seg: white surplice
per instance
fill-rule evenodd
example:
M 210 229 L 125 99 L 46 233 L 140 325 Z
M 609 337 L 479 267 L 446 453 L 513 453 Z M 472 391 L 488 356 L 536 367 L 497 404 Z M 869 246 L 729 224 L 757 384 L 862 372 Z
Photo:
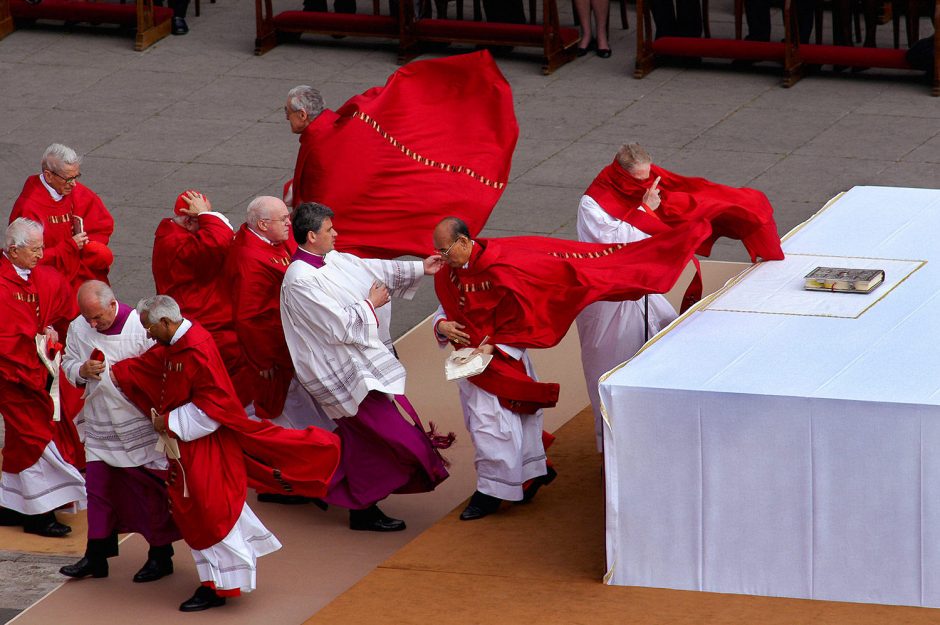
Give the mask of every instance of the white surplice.
M 158 437 L 149 419 L 117 389 L 110 377 L 110 367 L 119 361 L 141 355 L 156 343 L 147 336 L 135 310 L 131 310 L 120 333 L 115 335 L 103 334 L 94 329 L 80 316 L 73 320 L 69 326 L 65 353 L 62 363 L 62 368 L 69 381 L 78 388 L 84 385 L 84 407 L 75 420 L 84 441 L 87 461 L 101 461 L 113 467 L 145 467 L 158 470 L 167 468 L 166 457 L 155 449 Z M 100 380 L 83 380 L 78 371 L 96 348 L 104 354 L 105 371 L 100 374 Z
M 324 256 L 325 266 L 318 268 L 298 259 L 289 266 L 282 283 L 280 312 L 286 341 L 290 351 L 297 379 L 331 418 L 356 415 L 361 400 L 372 390 L 393 394 L 404 394 L 406 376 L 404 368 L 393 353 L 389 336 L 390 310 L 388 305 L 374 309 L 366 298 L 375 280 L 385 284 L 393 297 L 412 298 L 424 273 L 422 261 L 396 261 L 361 258 L 332 250 Z
M 594 415 L 597 450 L 603 451 L 603 421 L 600 409 L 598 382 L 601 375 L 633 357 L 645 342 L 646 326 L 644 311 L 644 300 L 618 302 L 596 302 L 585 308 L 576 319 L 581 345 L 581 355 L 586 384 Z M 578 241 L 597 243 L 629 243 L 647 239 L 649 235 L 628 223 L 610 216 L 591 196 L 583 195 L 579 205 L 577 224 Z M 674 320 L 677 316 L 673 307 L 661 294 L 648 295 L 648 334 L 650 338 Z
M 475 450 L 474 462 L 477 473 L 477 491 L 508 501 L 520 501 L 523 496 L 523 485 L 526 481 L 546 474 L 546 456 L 542 440 L 543 414 L 541 409 L 532 414 L 521 414 L 510 410 L 501 405 L 497 396 L 476 386 L 466 379 L 457 379 L 460 399 L 466 426 Z M 505 345 L 494 346 L 513 359 L 522 361 L 529 376 L 537 380 L 531 360 L 525 350 Z M 443 309 L 439 307 L 433 319 L 433 327 L 446 318 Z M 446 338 L 437 333 L 438 344 L 446 346 Z

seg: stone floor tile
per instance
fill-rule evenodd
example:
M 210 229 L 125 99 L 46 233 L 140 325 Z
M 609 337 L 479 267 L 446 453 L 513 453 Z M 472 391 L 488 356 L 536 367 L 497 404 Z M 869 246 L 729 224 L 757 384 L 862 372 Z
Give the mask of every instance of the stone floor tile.
M 772 202 L 785 199 L 813 203 L 820 207 L 831 197 L 854 186 L 868 184 L 892 162 L 859 158 L 845 158 L 814 155 L 794 154 L 786 157 L 763 174 L 752 181 L 751 186 L 766 193 Z
M 873 177 L 871 184 L 890 186 L 940 188 L 940 165 L 933 162 L 900 162 L 893 163 Z
M 273 167 L 291 169 L 295 164 L 298 148 L 298 137 L 290 132 L 288 123 L 280 112 L 280 118 L 277 123 L 254 123 L 243 128 L 226 140 L 194 159 L 199 162 L 224 164 Z
M 140 117 L 132 112 L 98 111 L 79 111 L 55 108 L 41 113 L 18 126 L 3 137 L 3 141 L 23 146 L 28 146 L 40 156 L 45 147 L 54 142 L 65 144 L 82 154 L 90 152 L 121 136 L 141 122 Z
M 223 121 L 259 121 L 278 111 L 282 113 L 288 90 L 297 85 L 293 80 L 253 78 L 238 76 L 220 76 L 204 87 L 195 89 L 185 94 L 160 113 L 163 115 L 184 118 Z
M 243 221 L 241 217 L 248 201 L 275 182 L 284 179 L 285 170 L 263 167 L 234 166 L 199 163 L 189 163 L 184 165 L 146 189 L 133 199 L 133 203 L 145 206 L 171 206 L 178 194 L 189 188 L 196 188 L 209 197 L 214 209 L 223 212 L 239 210 L 238 226 Z
M 602 148 L 585 141 L 575 143 L 530 169 L 527 173 L 516 179 L 517 183 L 523 183 L 561 187 L 572 187 L 583 191 L 599 171 L 611 161 L 612 157 L 611 150 Z M 594 175 L 586 175 L 586 172 L 594 172 Z
M 124 68 L 109 73 L 96 83 L 85 88 L 76 96 L 65 99 L 58 104 L 59 108 L 70 110 L 130 112 L 145 118 L 164 109 L 204 86 L 207 80 L 203 76 L 187 74 L 167 74 L 163 72 L 141 71 L 128 68 Z
M 550 234 L 575 217 L 579 200 L 590 180 L 575 187 L 548 186 L 537 184 L 518 182 L 508 186 L 488 221 L 488 226 L 501 230 L 513 231 L 519 233 Z
M 783 155 L 777 154 L 730 151 L 702 150 L 685 148 L 663 158 L 658 158 L 656 162 L 669 170 L 686 175 L 706 178 L 720 183 L 738 187 L 751 185 L 754 180 L 783 159 Z
M 689 148 L 724 151 L 762 152 L 781 154 L 787 154 L 799 148 L 836 123 L 845 113 L 824 110 L 808 116 L 804 111 L 747 107 L 737 110 L 689 144 Z
M 901 159 L 904 161 L 911 161 L 940 164 L 940 131 L 939 129 L 937 134 L 907 154 Z M 936 180 L 940 176 L 936 175 L 934 177 Z
M 520 136 L 513 157 L 510 178 L 511 182 L 524 175 L 534 167 L 544 162 L 572 144 L 569 140 L 558 140 L 531 138 Z
M 664 100 L 674 103 L 684 103 L 698 106 L 702 104 L 731 104 L 740 105 L 760 96 L 766 92 L 778 89 L 780 80 L 779 75 L 766 75 L 762 73 L 729 71 L 725 66 L 714 67 L 710 65 L 704 68 L 687 69 L 678 73 L 671 79 L 663 83 L 644 97 L 655 100 Z
M 220 145 L 238 133 L 252 126 L 251 122 L 234 119 L 195 119 L 171 116 L 156 115 L 129 129 L 117 138 L 92 151 L 91 155 L 114 158 L 188 162 Z
M 583 140 L 604 143 L 635 141 L 645 145 L 654 145 L 668 147 L 684 147 L 729 116 L 739 107 L 732 103 L 701 103 L 693 106 L 680 101 L 654 100 L 648 97 L 635 102 L 624 110 L 587 134 Z
M 840 119 L 834 124 L 814 137 L 795 152 L 802 154 L 807 154 L 869 158 L 885 160 L 896 160 L 914 150 L 938 132 L 938 124 L 936 119 L 875 115 L 853 112 Z
M 48 65 L 8 63 L 0 67 L 0 110 L 23 108 L 37 108 L 47 110 L 58 104 L 71 101 L 81 92 L 96 85 L 109 74 L 109 70 L 92 67 L 71 68 L 67 71 Z
M 137 204 L 145 191 L 161 180 L 182 167 L 182 163 L 136 160 L 138 159 L 111 158 L 89 155 L 84 158 L 82 166 L 83 182 L 98 194 L 109 208 L 126 203 Z M 161 207 L 171 205 L 177 194 L 188 187 L 184 187 L 169 197 L 156 198 L 150 206 Z M 196 181 L 190 181 L 190 186 L 195 185 Z

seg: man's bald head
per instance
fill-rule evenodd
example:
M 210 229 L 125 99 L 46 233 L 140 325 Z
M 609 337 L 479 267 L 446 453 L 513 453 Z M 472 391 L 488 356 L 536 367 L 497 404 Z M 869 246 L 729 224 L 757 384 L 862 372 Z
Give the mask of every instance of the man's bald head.
M 118 305 L 112 289 L 104 282 L 96 280 L 89 280 L 82 284 L 77 293 L 78 306 L 82 317 L 95 329 L 99 332 L 103 332 L 112 326 L 117 315 Z
M 271 196 L 259 196 L 252 200 L 247 207 L 246 223 L 251 230 L 275 243 L 281 243 L 287 240 L 289 236 L 290 214 L 288 207 L 281 199 Z
M 451 216 L 441 220 L 434 229 L 433 240 L 436 251 L 441 254 L 447 264 L 453 267 L 460 267 L 468 262 L 472 248 L 472 243 L 468 226 L 463 220 L 457 217 Z

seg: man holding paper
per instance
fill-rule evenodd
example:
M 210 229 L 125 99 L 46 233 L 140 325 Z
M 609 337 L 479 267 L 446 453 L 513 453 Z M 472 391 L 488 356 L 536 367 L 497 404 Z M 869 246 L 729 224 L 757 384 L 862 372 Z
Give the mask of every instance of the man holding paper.
M 85 389 L 83 410 L 80 414 L 86 453 L 86 488 L 88 499 L 88 535 L 85 554 L 77 563 L 60 568 L 60 573 L 72 578 L 107 577 L 109 568 L 107 559 L 118 555 L 118 533 L 137 532 L 150 544 L 147 561 L 132 579 L 139 583 L 155 581 L 173 572 L 173 542 L 181 537 L 170 515 L 166 482 L 168 475 L 167 457 L 156 448 L 158 437 L 148 418 L 126 399 L 114 385 L 108 372 L 110 366 L 125 359 L 141 355 L 156 343 L 147 334 L 135 309 L 116 299 L 110 287 L 103 282 L 91 280 L 79 287 L 77 299 L 80 315 L 70 323 L 62 368 L 71 383 Z
M 434 245 L 448 265 L 435 276 L 435 288 L 441 306 L 434 326 L 439 342 L 457 347 L 473 346 L 493 359 L 482 373 L 459 381 L 466 423 L 476 449 L 477 489 L 460 518 L 472 521 L 497 511 L 503 500 L 526 501 L 523 484 L 530 479 L 535 488 L 554 479 L 546 467 L 542 436 L 542 409 L 557 404 L 559 384 L 538 382 L 524 350 L 554 346 L 564 337 L 577 314 L 592 302 L 636 299 L 647 293 L 664 292 L 671 288 L 698 247 L 712 231 L 706 222 L 695 221 L 648 240 L 630 244 L 590 244 L 539 237 L 515 237 L 500 239 L 472 239 L 466 224 L 460 218 L 447 217 L 438 224 L 433 233 Z
M 406 372 L 394 354 L 388 328 L 390 317 L 387 305 L 392 295 L 411 299 L 422 276 L 438 272 L 442 260 L 437 254 L 418 262 L 365 259 L 333 250 L 337 234 L 332 225 L 333 210 L 321 204 L 304 202 L 295 209 L 292 219 L 294 237 L 299 246 L 282 282 L 280 311 L 283 328 L 298 380 L 334 421 L 342 444 L 342 462 L 324 500 L 350 509 L 350 529 L 372 531 L 397 531 L 405 529 L 404 521 L 388 517 L 375 505 L 390 494 L 428 492 L 449 476 L 435 447 L 447 447 L 453 439 L 426 432 L 404 393 Z M 402 409 L 413 419 L 413 425 L 402 414 Z
M 56 343 L 75 313 L 75 306 L 68 283 L 52 268 L 38 265 L 43 256 L 43 228 L 39 223 L 19 217 L 8 226 L 5 233 L 3 254 L 0 258 L 0 306 L 4 311 L 4 321 L 0 326 L 0 410 L 5 424 L 5 442 L 0 480 L 0 525 L 23 525 L 24 531 L 48 537 L 63 537 L 72 529 L 57 521 L 53 511 L 64 505 L 85 499 L 84 480 L 78 470 L 63 457 L 57 442 L 66 430 L 56 402 L 48 391 L 50 377 L 56 390 L 57 367 L 44 364 L 38 350 L 45 352 Z

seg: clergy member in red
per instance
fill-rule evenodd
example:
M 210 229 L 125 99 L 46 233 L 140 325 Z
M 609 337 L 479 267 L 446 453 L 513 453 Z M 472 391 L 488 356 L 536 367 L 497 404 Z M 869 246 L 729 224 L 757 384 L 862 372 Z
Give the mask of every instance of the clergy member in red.
M 510 87 L 488 52 L 480 52 L 410 63 L 393 73 L 384 86 L 372 88 L 347 102 L 336 111 L 326 110 L 319 92 L 307 86 L 298 86 L 289 92 L 285 112 L 292 131 L 301 137 L 288 204 L 295 208 L 302 202 L 319 202 L 335 210 L 337 231 L 344 232 L 337 249 L 364 258 L 393 259 L 403 255 L 426 256 L 426 235 L 444 216 L 461 211 L 474 235 L 480 231 L 505 188 L 518 133 Z
M 523 484 L 529 480 L 550 481 L 542 441 L 541 408 L 554 406 L 558 398 L 559 384 L 538 382 L 525 349 L 553 347 L 564 337 L 579 311 L 595 301 L 617 301 L 669 290 L 710 232 L 707 222 L 693 222 L 648 240 L 631 244 L 589 244 L 537 237 L 474 240 L 462 219 L 445 218 L 434 230 L 434 245 L 447 264 L 435 277 L 435 289 L 442 306 L 434 322 L 439 341 L 461 347 L 473 346 L 494 358 L 483 373 L 458 381 L 466 423 L 476 451 L 477 489 L 459 518 L 473 521 L 496 511 L 503 500 L 524 501 Z
M 339 440 L 332 434 L 316 428 L 289 430 L 250 420 L 241 405 L 211 335 L 199 323 L 184 319 L 174 299 L 160 295 L 142 300 L 137 307 L 142 325 L 158 344 L 139 357 L 124 360 L 111 366 L 114 382 L 142 412 L 150 415 L 170 458 L 169 491 L 173 518 L 194 555 L 202 586 L 179 609 L 183 611 L 199 611 L 223 605 L 228 597 L 255 589 L 256 559 L 280 548 L 278 540 L 267 530 L 245 502 L 248 485 L 280 486 L 286 491 L 311 496 L 323 496 L 339 461 Z
M 240 345 L 234 328 L 231 285 L 224 272 L 227 257 L 233 241 L 234 233 L 228 218 L 221 213 L 213 211 L 210 201 L 203 194 L 190 190 L 178 196 L 174 209 L 174 216 L 161 221 L 156 231 L 152 256 L 152 271 L 157 293 L 171 296 L 178 304 L 186 317 L 199 322 L 214 338 L 243 405 L 251 403 L 254 378 Z
M 5 425 L 5 442 L 0 480 L 0 525 L 23 525 L 26 532 L 52 537 L 66 536 L 72 528 L 57 521 L 53 511 L 71 502 L 85 502 L 84 481 L 80 473 L 61 454 L 57 444 L 62 428 L 62 418 L 47 388 L 51 373 L 40 359 L 38 350 L 47 351 L 47 343 L 57 343 L 77 309 L 66 280 L 52 268 L 38 265 L 43 256 L 43 229 L 40 223 L 19 217 L 9 225 L 5 233 L 3 254 L 0 258 L 0 308 L 5 311 L 0 327 L 0 411 Z

